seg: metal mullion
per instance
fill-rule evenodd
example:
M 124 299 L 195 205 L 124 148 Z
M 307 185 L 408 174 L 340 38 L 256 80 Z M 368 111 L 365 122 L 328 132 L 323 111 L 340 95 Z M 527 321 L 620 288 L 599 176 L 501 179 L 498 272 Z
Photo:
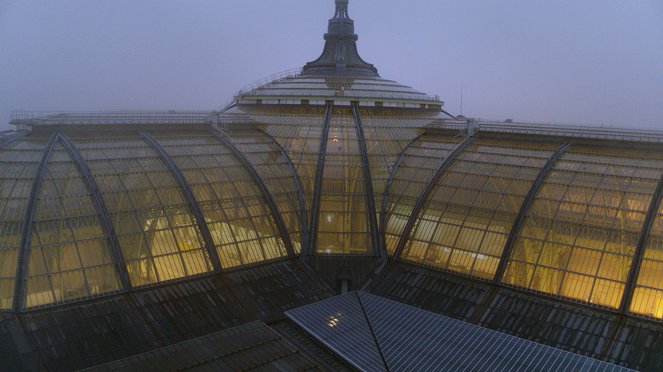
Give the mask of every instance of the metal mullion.
M 232 141 L 219 131 L 210 131 L 209 133 L 219 141 L 231 154 L 249 174 L 258 187 L 262 194 L 263 200 L 267 205 L 277 226 L 278 232 L 285 247 L 287 254 L 290 258 L 294 258 L 295 254 L 290 235 L 280 212 L 277 204 L 264 181 L 248 158 L 232 143 Z M 262 242 L 260 244 L 262 248 Z
M 76 250 L 77 256 L 79 260 L 80 265 L 80 269 L 83 273 L 84 283 L 85 288 L 91 297 L 91 291 L 89 287 L 89 283 L 87 278 L 87 274 L 84 269 L 83 262 L 78 245 L 77 239 L 75 237 L 74 230 L 71 224 L 71 216 L 69 216 L 62 200 L 63 194 L 56 182 L 52 179 L 54 187 L 58 193 L 57 199 L 63 211 L 66 215 L 63 222 L 65 223 L 67 227 L 70 231 L 72 236 L 72 241 Z M 49 170 L 46 170 L 47 174 L 49 174 L 53 177 Z M 61 268 L 59 273 L 62 274 Z M 74 270 L 68 270 L 71 271 L 76 271 Z
M 543 184 L 545 179 L 550 175 L 559 159 L 566 154 L 571 145 L 567 143 L 560 146 L 557 150 L 548 160 L 533 183 L 521 205 L 520 209 L 514 221 L 503 250 L 503 252 L 493 279 L 494 283 L 501 283 L 504 275 L 511 252 L 515 244 L 518 235 L 524 226 L 527 212 L 530 210 L 534 203 L 536 195 Z M 555 214 L 547 218 L 549 222 L 553 221 L 558 212 L 566 194 L 568 193 L 569 185 L 575 178 L 575 173 L 570 182 L 565 185 L 564 195 L 557 202 Z M 543 243 L 536 262 L 532 263 L 536 268 L 545 244 L 549 233 L 552 226 L 549 224 L 548 230 L 542 241 Z M 531 278 L 528 284 L 528 289 L 531 284 Z
M 333 104 L 327 104 L 326 107 L 324 117 L 324 122 L 320 139 L 320 144 L 318 150 L 318 155 L 315 173 L 314 184 L 314 189 L 312 199 L 311 227 L 309 228 L 310 236 L 308 250 L 302 250 L 302 253 L 305 259 L 309 254 L 312 255 L 317 253 L 316 251 L 318 227 L 318 222 L 320 209 L 322 185 L 323 181 L 325 162 L 331 117 L 332 117 Z
M 387 255 L 385 243 L 383 235 L 378 232 L 378 227 L 373 187 L 368 152 L 366 145 L 366 141 L 361 119 L 358 108 L 358 103 L 352 104 L 352 110 L 361 160 L 363 169 L 364 183 L 364 193 L 366 201 L 366 211 L 373 249 L 373 253 L 378 256 L 383 260 L 387 260 Z
M 61 142 L 66 150 L 74 161 L 87 184 L 86 186 L 91 194 L 95 206 L 99 215 L 102 229 L 110 243 L 110 250 L 111 256 L 115 262 L 115 265 L 122 287 L 127 291 L 132 288 L 125 262 L 114 227 L 112 223 L 112 219 L 100 191 L 92 174 L 81 154 L 68 137 L 64 133 L 61 136 Z
M 627 313 L 632 304 L 634 293 L 637 286 L 637 282 L 648 241 L 659 210 L 661 206 L 661 199 L 663 196 L 663 174 L 662 174 L 651 200 L 650 204 L 634 253 L 630 269 L 624 287 L 624 292 L 619 307 L 619 311 L 623 313 Z
M 133 209 L 126 213 L 130 213 L 134 217 L 134 221 L 138 221 L 138 216 L 137 214 L 139 210 L 136 206 L 130 194 L 125 181 L 122 176 L 130 173 L 120 172 L 115 165 L 115 161 L 124 161 L 131 160 L 126 158 L 114 159 L 109 159 L 106 152 L 109 148 L 102 148 L 100 150 L 106 158 L 97 160 L 98 161 L 107 162 L 114 172 L 110 175 L 116 177 L 124 190 L 123 198 L 126 194 L 126 196 Z M 148 240 L 144 230 L 144 226 L 141 225 L 141 235 L 145 240 L 147 247 L 148 254 L 154 274 L 158 282 L 161 282 L 159 271 L 156 267 L 154 259 L 153 251 L 151 242 Z M 115 212 L 118 216 L 124 213 L 123 211 Z M 119 237 L 118 239 L 118 247 L 119 245 Z M 140 258 L 136 261 L 140 262 Z M 114 194 L 117 191 L 113 191 Z M 120 250 L 121 252 L 121 245 Z M 128 276 L 128 269 L 127 274 Z
M 202 174 L 207 183 L 206 185 L 216 199 L 215 203 L 219 204 L 222 199 L 221 196 L 217 194 L 216 190 L 210 186 L 214 183 L 207 177 L 207 174 L 202 170 L 206 169 L 201 166 L 196 160 L 195 156 L 190 156 L 192 162 L 199 168 L 195 169 Z M 240 261 L 240 265 L 244 265 L 243 258 L 239 249 L 238 243 L 236 239 L 235 234 L 231 234 L 232 241 L 236 250 Z M 219 208 L 222 214 L 225 218 L 225 222 L 228 226 L 230 230 L 230 219 L 226 213 L 225 208 Z M 216 170 L 222 171 L 224 167 L 220 167 Z M 223 223 L 223 221 L 215 221 L 215 223 Z M 227 178 L 227 174 L 223 171 L 224 176 Z M 231 183 L 233 181 L 228 181 Z M 214 248 L 216 251 L 216 246 Z M 218 161 L 215 162 L 218 164 Z
M 262 252 L 263 260 L 266 260 L 267 258 L 264 247 L 262 243 L 262 239 L 258 235 L 258 230 L 253 220 L 253 216 L 250 210 L 245 202 L 245 196 L 240 192 L 235 183 L 232 177 L 227 173 L 223 167 L 219 167 L 218 170 L 223 173 L 228 181 L 238 198 L 239 202 L 246 212 L 249 217 L 248 220 L 256 234 L 256 239 L 259 247 Z M 258 195 L 254 195 L 250 196 L 258 200 L 260 199 Z M 240 254 L 240 261 L 243 261 L 241 257 L 241 251 L 237 250 Z M 251 241 L 251 240 L 242 242 L 245 243 Z
M 438 168 L 436 172 L 428 182 L 425 188 L 418 198 L 394 253 L 394 258 L 399 258 L 405 245 L 409 238 L 415 223 L 418 219 L 419 215 L 434 187 L 439 179 L 448 169 L 465 149 L 474 141 L 475 136 L 467 136 L 462 142 L 458 143 L 454 149 L 450 152 Z
M 157 231 L 162 231 L 167 230 L 172 237 L 174 242 L 175 242 L 177 251 L 176 255 L 177 255 L 184 271 L 185 277 L 189 276 L 188 269 L 187 265 L 182 256 L 182 252 L 179 246 L 179 240 L 174 232 L 174 227 L 170 218 L 167 212 L 167 206 L 162 199 L 150 177 L 145 177 L 149 183 L 149 187 L 144 190 L 154 190 L 154 194 L 161 207 L 162 215 L 166 220 L 168 224 L 168 228 L 159 230 Z M 139 162 L 135 162 L 142 171 L 141 174 L 147 174 L 148 170 Z M 156 257 L 162 257 L 175 255 L 172 253 L 162 255 Z M 150 228 L 153 233 L 157 230 Z M 181 176 L 181 171 L 177 170 L 179 171 Z M 171 207 L 170 203 L 168 206 Z
M 41 244 L 41 238 L 39 238 L 40 242 L 39 255 L 42 259 L 46 273 L 36 277 L 40 276 L 45 277 L 51 291 L 51 295 L 53 296 L 53 302 L 55 302 L 56 298 L 55 292 L 53 286 L 51 278 L 51 272 L 48 263 L 44 254 L 43 244 Z M 32 232 L 39 237 L 40 233 L 36 230 Z M 27 287 L 27 277 L 24 282 L 27 289 Z M 26 291 L 25 295 L 27 298 L 27 290 Z M 18 283 L 18 278 L 16 278 L 16 282 Z M 30 258 L 28 255 L 28 260 Z M 16 289 L 14 293 L 16 294 Z
M 214 245 L 212 237 L 199 204 L 181 171 L 177 166 L 166 150 L 157 140 L 148 133 L 142 130 L 137 133 L 157 154 L 165 164 L 179 185 L 182 193 L 184 194 L 185 201 L 188 202 L 189 207 L 195 218 L 201 235 L 203 239 L 203 243 L 206 247 L 214 271 L 219 272 L 222 270 L 221 264 Z M 186 273 L 187 269 L 181 255 L 181 251 L 178 246 L 178 251 Z
M 50 138 L 48 143 L 42 152 L 42 156 L 32 183 L 28 204 L 26 211 L 21 239 L 21 243 L 18 254 L 16 278 L 13 303 L 13 311 L 18 312 L 22 310 L 25 305 L 27 290 L 26 274 L 28 270 L 29 258 L 28 252 L 31 246 L 31 234 L 36 208 L 38 194 L 41 188 L 41 184 L 50 158 L 54 148 L 60 136 L 60 132 L 56 132 Z

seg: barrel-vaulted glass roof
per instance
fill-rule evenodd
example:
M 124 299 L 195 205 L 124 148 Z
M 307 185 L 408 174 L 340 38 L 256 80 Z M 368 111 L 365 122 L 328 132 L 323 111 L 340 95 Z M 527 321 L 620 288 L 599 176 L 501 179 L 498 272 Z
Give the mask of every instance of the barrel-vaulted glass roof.
M 231 140 L 226 133 L 211 131 L 122 131 L 100 132 L 83 131 L 36 133 L 0 148 L 0 300 L 0 310 L 24 310 L 110 294 L 290 256 L 301 249 L 302 220 L 298 183 L 286 156 L 277 144 L 264 134 L 254 132 L 238 135 Z

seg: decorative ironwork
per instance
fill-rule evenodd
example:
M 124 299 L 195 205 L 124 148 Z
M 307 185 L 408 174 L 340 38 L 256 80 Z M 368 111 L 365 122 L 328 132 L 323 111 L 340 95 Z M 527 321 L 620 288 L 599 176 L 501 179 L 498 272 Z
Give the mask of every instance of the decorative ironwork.
M 309 232 L 308 219 L 305 196 L 301 179 L 285 149 L 277 142 L 273 136 L 264 131 L 260 131 L 267 137 L 268 137 L 279 150 L 287 161 L 288 168 L 296 182 L 300 206 L 300 214 L 302 233 L 302 247 L 308 247 Z M 301 253 L 300 257 L 304 257 Z
M 402 151 L 399 155 L 390 174 L 386 184 L 385 189 L 383 196 L 380 213 L 380 233 L 384 239 L 386 232 L 386 216 L 390 191 L 394 181 L 396 175 L 400 165 L 404 158 L 407 152 L 423 135 L 419 135 L 410 142 Z
M 352 104 L 352 112 L 354 117 L 362 163 L 366 194 L 368 195 L 367 200 L 367 210 L 370 230 L 371 234 L 373 250 L 375 255 L 380 256 L 381 260 L 385 260 L 387 258 L 386 247 L 382 238 L 384 236 L 378 233 L 377 216 L 373 194 L 372 179 L 370 170 L 370 166 L 364 133 L 357 103 Z
M 526 213 L 529 210 L 540 187 L 543 182 L 553 168 L 555 164 L 568 150 L 572 146 L 567 143 L 560 146 L 554 154 L 550 158 L 544 166 L 535 180 L 522 203 L 516 219 L 514 221 L 508 237 L 493 280 L 496 282 L 500 282 L 505 271 L 509 258 L 517 237 L 522 227 L 522 223 L 525 219 Z
M 311 212 L 311 226 L 309 230 L 310 235 L 308 251 L 302 250 L 305 259 L 308 254 L 312 254 L 316 251 L 318 224 L 318 216 L 319 212 L 323 177 L 329 130 L 332 112 L 333 108 L 333 104 L 327 104 L 324 116 L 324 122 L 320 140 L 319 153 L 316 170 Z
M 644 255 L 647 242 L 657 215 L 657 212 L 661 204 L 661 199 L 663 196 L 663 174 L 660 179 L 650 204 L 649 209 L 640 234 L 626 282 L 623 296 L 619 308 L 621 312 L 627 312 L 631 304 Z
M 60 132 L 56 132 L 51 136 L 49 141 L 43 152 L 39 165 L 32 183 L 25 215 L 19 251 L 13 305 L 13 309 L 16 313 L 24 308 L 24 302 L 26 298 L 27 285 L 25 283 L 29 260 L 28 252 L 30 248 L 32 227 L 36 208 L 38 195 L 47 166 L 48 162 L 55 147 L 60 137 Z
M 248 170 L 252 177 L 259 187 L 269 207 L 283 241 L 289 257 L 294 258 L 295 254 L 290 236 L 284 222 L 281 214 L 275 201 L 263 180 L 248 159 L 244 155 L 225 135 L 218 131 L 214 130 L 209 133 L 219 140 L 236 158 Z
M 179 184 L 189 205 L 198 225 L 206 247 L 208 251 L 212 265 L 215 271 L 220 272 L 222 268 L 218 254 L 211 234 L 199 204 L 195 198 L 193 192 L 186 181 L 183 175 L 173 160 L 164 148 L 159 144 L 157 140 L 148 133 L 144 131 L 138 131 L 139 135 L 156 151 L 169 169 Z
M 126 264 L 112 221 L 111 217 L 99 188 L 87 164 L 69 137 L 62 133 L 60 136 L 60 140 L 64 147 L 76 164 L 79 170 L 83 176 L 88 188 L 92 194 L 94 205 L 100 216 L 101 226 L 110 243 L 110 252 L 114 260 L 120 281 L 126 292 L 132 287 L 127 270 Z
M 405 245 L 426 202 L 430 193 L 433 189 L 435 185 L 442 175 L 462 152 L 466 148 L 474 141 L 475 137 L 473 136 L 468 136 L 462 141 L 456 147 L 447 157 L 437 170 L 434 176 L 432 177 L 419 197 L 408 220 L 402 235 L 394 252 L 394 258 L 399 258 Z

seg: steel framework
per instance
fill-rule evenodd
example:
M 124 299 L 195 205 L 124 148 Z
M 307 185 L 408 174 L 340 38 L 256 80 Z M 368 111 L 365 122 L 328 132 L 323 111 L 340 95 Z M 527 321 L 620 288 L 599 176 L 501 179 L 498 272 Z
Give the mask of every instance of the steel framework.
M 235 157 L 249 172 L 254 180 L 258 185 L 269 207 L 271 213 L 276 223 L 289 257 L 294 258 L 295 255 L 291 239 L 280 212 L 276 203 L 263 180 L 255 169 L 253 165 L 244 155 L 222 132 L 215 130 L 208 132 L 220 141 Z
M 624 294 L 620 303 L 619 311 L 623 312 L 627 312 L 631 304 L 633 297 L 644 254 L 645 248 L 659 209 L 663 195 L 663 174 L 662 174 L 654 194 L 650 203 L 649 209 L 644 222 L 634 254 L 633 260 L 628 274 L 624 289 Z
M 429 196 L 437 182 L 444 173 L 464 150 L 474 141 L 475 137 L 470 135 L 458 144 L 454 150 L 450 153 L 437 170 L 434 176 L 429 181 L 426 186 L 426 187 L 419 197 L 414 207 L 405 227 L 398 244 L 394 252 L 394 258 L 399 259 L 404 247 L 425 204 Z
M 276 146 L 287 161 L 288 168 L 296 182 L 298 195 L 300 206 L 300 214 L 302 233 L 302 251 L 307 248 L 309 239 L 308 220 L 305 196 L 301 179 L 285 149 L 275 139 L 275 138 L 266 132 L 261 130 L 264 135 L 271 140 L 274 145 Z M 304 257 L 301 253 L 299 257 Z
M 358 104 L 354 103 L 352 106 L 352 111 L 355 123 L 361 156 L 363 171 L 365 185 L 365 189 L 367 196 L 367 210 L 374 254 L 384 260 L 387 258 L 386 247 L 382 238 L 383 236 L 379 234 L 377 222 L 377 217 L 371 177 L 370 166 L 364 133 L 361 119 L 358 108 Z
M 61 132 L 60 141 L 76 164 L 77 167 L 83 176 L 87 186 L 92 194 L 94 205 L 100 216 L 102 230 L 109 240 L 110 244 L 111 255 L 115 261 L 116 269 L 121 285 L 126 292 L 131 289 L 132 285 L 130 281 L 124 257 L 108 210 L 99 188 L 86 162 L 83 158 L 78 150 L 68 136 Z
M 34 178 L 31 186 L 23 227 L 20 246 L 19 246 L 17 270 L 16 277 L 13 306 L 14 312 L 18 312 L 24 308 L 24 303 L 26 296 L 27 285 L 24 285 L 25 277 L 27 273 L 29 258 L 28 252 L 31 244 L 32 227 L 35 213 L 38 195 L 47 166 L 48 162 L 55 147 L 60 137 L 60 132 L 56 132 L 51 137 L 43 152 Z
M 307 252 L 301 251 L 305 258 L 310 254 L 314 254 L 317 242 L 318 221 L 318 217 L 320 206 L 321 193 L 324 170 L 327 145 L 331 118 L 333 106 L 332 104 L 327 104 L 324 116 L 324 122 L 320 140 L 319 156 L 317 162 L 313 195 L 311 213 L 311 226 L 309 229 L 310 235 L 308 251 Z
M 207 248 L 214 271 L 218 272 L 222 271 L 222 266 L 211 234 L 199 204 L 195 198 L 193 192 L 179 169 L 176 165 L 174 161 L 167 152 L 156 139 L 146 132 L 141 130 L 138 133 L 158 154 L 167 166 L 180 186 L 195 218 L 198 225 L 206 247 Z
M 493 279 L 495 283 L 500 283 L 505 272 L 509 257 L 521 228 L 527 212 L 530 208 L 541 185 L 553 168 L 556 163 L 568 150 L 571 146 L 568 142 L 559 147 L 556 151 L 548 160 L 539 173 L 522 203 L 516 218 L 513 223 L 502 253 L 496 272 Z

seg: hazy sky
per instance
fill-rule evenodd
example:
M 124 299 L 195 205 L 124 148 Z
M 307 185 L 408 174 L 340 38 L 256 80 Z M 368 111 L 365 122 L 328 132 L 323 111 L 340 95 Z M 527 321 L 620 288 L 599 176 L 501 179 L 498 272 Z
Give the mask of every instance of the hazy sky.
M 527 0 L 350 0 L 350 12 L 359 35 L 359 51 L 363 58 L 378 67 L 381 76 L 442 97 L 449 112 L 460 114 L 460 90 L 464 89 L 464 115 L 490 119 L 506 119 L 663 129 L 663 0 L 561 0 L 549 1 Z M 333 0 L 9 0 L 0 0 L 0 128 L 5 128 L 12 109 L 45 110 L 130 110 L 175 109 L 212 110 L 227 103 L 236 91 L 258 79 L 283 70 L 298 67 L 320 56 L 328 18 L 333 14 Z

